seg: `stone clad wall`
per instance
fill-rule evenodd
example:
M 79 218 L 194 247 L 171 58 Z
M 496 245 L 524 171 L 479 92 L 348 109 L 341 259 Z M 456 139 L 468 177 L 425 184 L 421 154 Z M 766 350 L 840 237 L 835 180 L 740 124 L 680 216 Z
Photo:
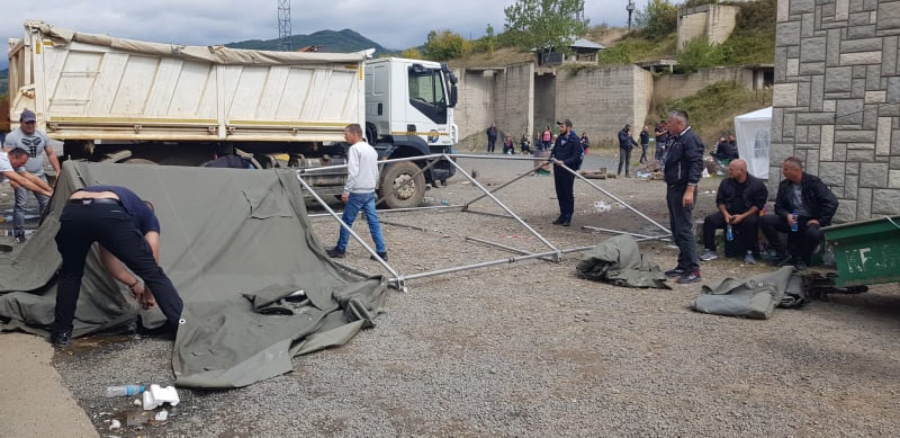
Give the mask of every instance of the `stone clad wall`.
M 840 204 L 836 221 L 843 222 L 865 219 L 875 216 L 900 214 L 900 71 L 898 65 L 898 37 L 900 33 L 900 2 L 871 0 L 779 0 L 777 23 L 774 108 L 773 112 L 770 192 L 781 179 L 781 161 L 792 154 L 804 160 L 808 172 L 820 176 L 839 198 Z

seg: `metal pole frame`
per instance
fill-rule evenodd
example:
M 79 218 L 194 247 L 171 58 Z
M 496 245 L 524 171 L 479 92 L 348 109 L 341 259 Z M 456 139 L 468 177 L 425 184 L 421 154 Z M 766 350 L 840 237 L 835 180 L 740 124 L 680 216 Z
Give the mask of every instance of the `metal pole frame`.
M 353 238 L 357 241 L 389 272 L 394 276 L 391 280 L 395 282 L 394 286 L 401 290 L 406 290 L 405 283 L 400 275 L 384 260 L 349 226 L 336 214 L 302 177 L 301 173 L 297 172 L 297 179 L 306 190 L 310 192 L 313 196 L 338 222 L 342 228 L 348 231 Z
M 595 184 L 577 172 L 568 167 L 563 162 L 555 160 L 551 160 L 556 166 L 558 168 L 564 169 L 575 176 L 614 200 L 633 212 L 637 214 L 662 230 L 667 234 L 672 235 L 671 231 L 648 216 L 631 206 L 608 191 Z
M 326 210 L 328 214 L 310 216 L 332 216 L 356 240 L 372 255 L 376 258 L 393 277 L 388 280 L 390 284 L 403 291 L 407 292 L 406 281 L 417 279 L 532 259 L 539 259 L 558 262 L 563 254 L 589 250 L 595 246 L 586 246 L 559 250 L 492 194 L 493 193 L 534 172 L 537 167 L 490 191 L 480 184 L 451 158 L 517 160 L 534 162 L 534 158 L 524 157 L 500 157 L 465 154 L 448 154 L 444 153 L 379 161 L 380 164 L 405 161 L 414 161 L 440 158 L 429 165 L 445 160 L 450 163 L 475 186 L 485 194 L 463 205 L 417 207 L 393 210 L 382 210 L 378 213 L 393 212 L 403 212 L 446 209 L 458 209 L 463 212 L 476 213 L 480 212 L 468 210 L 469 205 L 486 197 L 490 198 L 510 215 L 484 213 L 493 216 L 515 219 L 552 250 L 538 253 L 529 252 L 497 243 L 469 237 L 465 240 L 481 243 L 519 254 L 519 256 L 442 269 L 421 273 L 403 276 L 399 274 L 385 261 L 380 258 L 371 247 L 342 220 L 312 188 L 303 178 L 303 174 L 319 171 L 346 168 L 347 164 L 297 170 L 297 179 Z M 551 159 L 544 161 L 557 164 L 559 168 L 566 170 L 596 189 L 671 235 L 671 231 L 631 206 L 608 191 L 596 185 L 560 162 Z M 630 234 L 639 237 L 638 241 L 657 240 L 666 240 L 669 236 L 656 236 L 584 226 L 583 228 L 623 234 Z M 365 273 L 340 263 L 335 263 L 339 266 L 359 275 Z M 425 166 L 419 173 L 424 172 L 430 166 Z

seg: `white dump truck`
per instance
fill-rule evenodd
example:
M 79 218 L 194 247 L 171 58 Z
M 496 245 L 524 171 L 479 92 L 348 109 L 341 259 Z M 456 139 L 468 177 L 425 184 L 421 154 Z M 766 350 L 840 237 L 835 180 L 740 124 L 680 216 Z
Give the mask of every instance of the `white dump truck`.
M 252 159 L 260 168 L 287 167 L 305 168 L 344 164 L 347 155 L 342 132 L 347 124 L 359 123 L 383 160 L 449 152 L 459 139 L 453 113 L 457 98 L 456 77 L 441 63 L 395 58 L 370 59 L 372 51 L 345 54 L 260 51 L 155 43 L 77 32 L 38 21 L 26 21 L 24 38 L 9 40 L 9 117 L 15 130 L 21 112 L 29 108 L 38 115 L 38 126 L 54 139 L 64 142 L 63 156 L 67 159 L 179 165 L 201 165 L 220 155 L 237 154 Z M 387 163 L 383 165 L 378 195 L 391 208 L 419 206 L 427 184 L 441 185 L 456 172 L 450 163 L 442 161 L 420 173 L 429 163 L 423 160 Z M 345 171 L 312 173 L 311 181 L 320 194 L 341 193 Z

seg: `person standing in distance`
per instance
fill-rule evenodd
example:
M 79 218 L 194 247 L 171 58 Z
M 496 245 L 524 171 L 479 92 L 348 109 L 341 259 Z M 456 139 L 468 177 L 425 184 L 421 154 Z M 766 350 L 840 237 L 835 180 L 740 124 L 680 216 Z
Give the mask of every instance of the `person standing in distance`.
M 560 211 L 560 216 L 552 223 L 564 226 L 570 226 L 574 210 L 574 185 L 575 175 L 561 168 L 561 163 L 573 171 L 578 171 L 584 157 L 584 151 L 580 139 L 572 128 L 573 124 L 569 118 L 562 121 L 557 122 L 560 132 L 551 151 L 551 159 L 555 159 L 554 178 L 556 193 Z
M 498 135 L 498 130 L 495 122 L 487 129 L 486 133 L 488 138 L 488 142 L 487 153 L 494 154 L 495 146 Z
M 62 257 L 62 266 L 59 272 L 54 321 L 51 334 L 51 343 L 58 348 L 65 348 L 71 344 L 73 322 L 85 267 L 85 260 L 94 242 L 99 243 L 101 263 L 115 279 L 128 286 L 133 295 L 146 310 L 158 303 L 167 320 L 166 327 L 176 332 L 183 308 L 183 303 L 176 289 L 159 264 L 160 224 L 150 203 L 142 200 L 132 191 L 124 187 L 96 185 L 83 188 L 72 194 L 60 217 L 60 228 L 55 238 L 58 250 Z M 126 266 L 136 275 L 128 273 Z M 144 281 L 146 288 L 138 278 Z
M 376 210 L 375 199 L 375 192 L 379 174 L 377 153 L 374 148 L 362 139 L 363 133 L 359 124 L 351 124 L 346 127 L 344 133 L 345 141 L 351 146 L 348 152 L 348 175 L 341 198 L 346 205 L 341 219 L 348 227 L 352 226 L 360 210 L 364 211 L 371 235 L 376 247 L 376 252 L 381 259 L 387 261 L 388 256 Z M 350 235 L 349 231 L 341 226 L 338 242 L 335 247 L 326 251 L 327 255 L 333 258 L 343 258 L 346 250 Z M 375 260 L 374 256 L 370 257 Z
M 701 281 L 701 276 L 696 247 L 696 241 L 693 231 L 692 213 L 697 197 L 696 188 L 703 170 L 704 147 L 698 136 L 691 130 L 687 113 L 681 110 L 672 110 L 668 116 L 668 132 L 670 136 L 664 169 L 664 179 L 667 185 L 666 200 L 670 218 L 670 225 L 674 241 L 679 249 L 677 266 L 664 274 L 670 278 L 676 278 L 676 282 L 680 284 L 695 283 Z
M 49 143 L 49 139 L 43 131 L 36 129 L 36 116 L 34 112 L 26 109 L 21 114 L 19 127 L 7 135 L 3 143 L 4 149 L 8 151 L 14 149 L 22 149 L 28 153 L 29 158 L 23 169 L 40 180 L 47 181 L 44 171 L 45 158 L 49 161 L 58 177 L 61 169 L 59 161 L 54 150 Z M 15 242 L 22 243 L 26 240 L 24 232 L 24 224 L 29 190 L 11 181 L 15 191 L 15 203 L 13 211 Z M 50 198 L 39 192 L 33 192 L 38 202 L 40 216 L 43 217 L 49 203 Z

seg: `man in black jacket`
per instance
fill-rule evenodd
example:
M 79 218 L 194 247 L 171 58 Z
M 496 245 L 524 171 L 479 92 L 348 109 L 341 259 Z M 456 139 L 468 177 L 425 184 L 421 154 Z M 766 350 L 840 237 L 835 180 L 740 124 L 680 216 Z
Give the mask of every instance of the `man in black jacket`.
M 820 228 L 830 224 L 838 206 L 838 200 L 826 185 L 817 177 L 804 172 L 801 161 L 793 156 L 783 161 L 782 171 L 785 178 L 779 185 L 775 205 L 775 215 L 765 215 L 761 221 L 763 231 L 770 244 L 774 247 L 778 253 L 774 263 L 780 265 L 793 261 L 797 270 L 803 270 L 809 265 L 812 252 L 820 242 L 821 236 Z M 788 248 L 784 245 L 779 236 L 779 232 L 789 233 Z
M 618 168 L 617 176 L 621 174 L 624 166 L 626 178 L 629 178 L 630 164 L 630 158 L 633 147 L 638 145 L 637 143 L 631 135 L 631 125 L 626 125 L 618 134 L 618 138 L 620 150 L 620 158 Z
M 712 156 L 721 163 L 726 163 L 739 158 L 738 149 L 733 135 L 729 135 L 727 141 L 723 136 L 716 146 L 716 150 L 711 153 Z
M 574 197 L 573 190 L 575 175 L 558 166 L 562 164 L 574 171 L 578 171 L 584 157 L 584 151 L 580 139 L 572 128 L 574 123 L 569 119 L 557 122 L 560 131 L 551 153 L 551 158 L 555 160 L 554 179 L 560 214 L 553 224 L 565 226 L 570 226 L 574 210 Z
M 665 275 L 670 278 L 677 278 L 676 282 L 680 284 L 693 283 L 701 281 L 701 277 L 696 249 L 696 243 L 693 231 L 692 211 L 696 201 L 696 187 L 702 175 L 704 147 L 698 136 L 690 128 L 688 114 L 680 109 L 669 112 L 668 131 L 672 137 L 668 142 L 664 172 L 664 179 L 667 185 L 667 203 L 670 219 L 670 224 L 674 242 L 679 247 L 678 263 L 675 269 L 667 271 Z
M 728 169 L 729 177 L 722 180 L 717 193 L 716 202 L 719 212 L 706 216 L 703 226 L 703 242 L 706 250 L 699 258 L 705 261 L 717 259 L 715 236 L 716 229 L 725 229 L 730 225 L 734 233 L 739 234 L 739 246 L 744 254 L 744 263 L 755 264 L 754 254 L 758 253 L 757 244 L 758 236 L 759 212 L 763 209 L 768 198 L 768 191 L 763 182 L 748 173 L 746 162 L 740 158 L 730 162 Z

